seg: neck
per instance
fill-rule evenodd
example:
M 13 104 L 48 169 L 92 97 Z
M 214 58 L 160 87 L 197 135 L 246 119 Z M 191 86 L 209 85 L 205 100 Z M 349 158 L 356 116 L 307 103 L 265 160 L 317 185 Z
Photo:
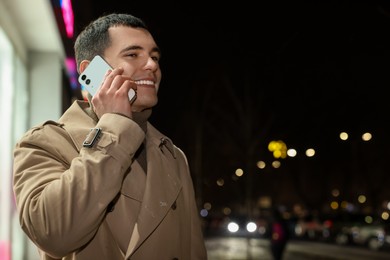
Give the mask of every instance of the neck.
M 150 108 L 148 109 L 146 109 L 141 112 L 134 112 L 132 113 L 133 119 L 143 130 L 145 133 L 146 131 L 146 129 L 147 121 L 151 115 L 152 111 L 152 109 Z

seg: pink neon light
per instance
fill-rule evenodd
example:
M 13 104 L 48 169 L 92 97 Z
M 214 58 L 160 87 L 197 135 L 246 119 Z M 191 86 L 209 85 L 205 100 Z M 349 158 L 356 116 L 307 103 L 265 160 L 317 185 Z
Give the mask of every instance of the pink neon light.
M 67 35 L 68 38 L 72 38 L 74 33 L 74 18 L 73 11 L 72 7 L 71 0 L 62 0 L 61 3 L 61 7 L 63 19 L 64 19 L 65 27 Z
M 66 65 L 67 68 L 70 73 L 74 73 L 78 72 L 76 70 L 76 62 L 74 57 L 67 57 L 65 61 Z
M 5 240 L 1 241 L 0 242 L 0 259 L 3 260 L 11 260 L 10 243 L 7 241 L 3 241 Z
M 77 67 L 76 62 L 74 57 L 67 57 L 66 60 L 66 66 L 68 70 L 68 74 L 70 82 L 72 89 L 74 89 L 78 88 L 77 73 Z

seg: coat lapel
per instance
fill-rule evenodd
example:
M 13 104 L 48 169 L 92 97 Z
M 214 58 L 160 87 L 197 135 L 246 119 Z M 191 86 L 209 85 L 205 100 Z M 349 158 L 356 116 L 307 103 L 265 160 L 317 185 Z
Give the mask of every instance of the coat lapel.
M 168 144 L 162 142 L 154 136 L 151 141 L 147 138 L 147 145 L 146 147 L 148 163 L 147 168 L 147 177 L 145 190 L 139 215 L 131 237 L 126 255 L 126 260 L 137 248 L 156 228 L 161 222 L 166 215 L 178 196 L 182 186 L 177 174 L 177 165 L 171 149 Z M 147 136 L 151 132 L 149 126 Z

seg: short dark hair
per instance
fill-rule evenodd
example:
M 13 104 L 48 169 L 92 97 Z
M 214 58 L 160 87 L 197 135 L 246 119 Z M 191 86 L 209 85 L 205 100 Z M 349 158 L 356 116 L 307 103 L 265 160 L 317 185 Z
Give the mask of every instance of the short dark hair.
M 110 43 L 110 39 L 108 31 L 109 28 L 119 26 L 126 26 L 136 28 L 142 28 L 148 30 L 148 29 L 144 21 L 139 18 L 129 14 L 124 14 L 113 13 L 106 15 L 102 16 L 88 24 L 81 32 L 76 39 L 74 47 L 76 63 L 78 69 L 81 61 L 86 60 L 92 60 L 95 55 L 103 55 L 105 49 L 109 47 Z

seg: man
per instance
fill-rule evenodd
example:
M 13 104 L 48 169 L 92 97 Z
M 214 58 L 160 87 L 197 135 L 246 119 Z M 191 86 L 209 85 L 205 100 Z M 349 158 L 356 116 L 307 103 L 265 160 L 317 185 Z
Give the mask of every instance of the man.
M 160 50 L 142 20 L 128 14 L 109 14 L 89 24 L 76 40 L 75 51 L 79 73 L 83 72 L 96 54 L 102 56 L 114 69 L 106 73 L 104 81 L 95 95 L 86 101 L 76 101 L 57 122 L 48 121 L 28 131 L 17 144 L 14 153 L 14 190 L 22 228 L 39 249 L 42 259 L 104 259 L 108 260 L 123 259 L 141 260 L 170 259 L 207 259 L 206 251 L 190 173 L 184 153 L 147 121 L 158 100 L 157 94 L 161 79 L 161 71 L 159 66 Z M 127 94 L 130 88 L 136 89 L 137 97 L 134 102 L 130 102 Z

